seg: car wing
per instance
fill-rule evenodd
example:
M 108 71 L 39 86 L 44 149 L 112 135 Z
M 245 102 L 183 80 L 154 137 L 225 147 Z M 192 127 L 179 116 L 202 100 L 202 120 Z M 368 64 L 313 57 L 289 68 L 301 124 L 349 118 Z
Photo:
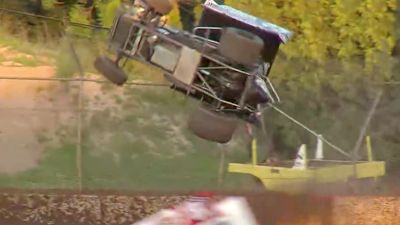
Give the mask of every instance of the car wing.
M 207 0 L 204 4 L 204 10 L 207 11 L 207 10 L 220 15 L 221 16 L 234 20 L 237 23 L 249 27 L 258 31 L 257 33 L 262 33 L 263 39 L 274 38 L 278 38 L 281 43 L 286 43 L 290 40 L 294 33 L 286 29 L 275 24 L 271 23 L 259 18 L 236 9 L 226 5 L 220 5 L 216 3 L 212 0 Z

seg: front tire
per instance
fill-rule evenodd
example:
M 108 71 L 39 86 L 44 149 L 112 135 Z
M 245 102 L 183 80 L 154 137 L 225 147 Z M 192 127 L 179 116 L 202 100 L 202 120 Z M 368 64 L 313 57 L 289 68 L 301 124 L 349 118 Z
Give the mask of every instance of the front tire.
M 106 78 L 111 82 L 116 85 L 121 86 L 127 82 L 128 78 L 128 77 L 125 73 L 117 64 L 107 57 L 105 56 L 100 56 L 96 58 L 94 65 L 97 70 Z
M 195 112 L 190 115 L 188 122 L 188 128 L 197 136 L 201 138 L 206 140 L 223 144 L 230 141 L 237 127 L 238 123 L 238 118 L 224 114 L 213 110 L 203 106 L 200 106 Z
M 132 26 L 133 19 L 127 15 L 123 13 L 122 9 L 117 10 L 117 14 L 121 14 L 115 24 L 115 29 L 114 33 L 112 37 L 110 37 L 110 43 L 112 48 L 116 50 L 124 49 L 123 48 L 124 46 L 129 37 L 130 30 Z M 137 30 L 133 30 L 131 34 L 135 34 Z

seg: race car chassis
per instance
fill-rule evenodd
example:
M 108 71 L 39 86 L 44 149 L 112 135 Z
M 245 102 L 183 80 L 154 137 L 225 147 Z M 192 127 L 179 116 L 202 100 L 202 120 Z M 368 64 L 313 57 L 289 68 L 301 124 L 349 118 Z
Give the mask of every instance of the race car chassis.
M 209 85 L 205 76 L 210 76 L 210 70 L 228 70 L 245 75 L 247 80 L 246 83 L 250 83 L 255 77 L 260 68 L 256 67 L 251 71 L 246 71 L 238 69 L 225 62 L 223 58 L 211 53 L 217 50 L 218 43 L 207 38 L 195 35 L 197 30 L 204 30 L 208 31 L 215 30 L 221 30 L 221 28 L 211 27 L 200 27 L 196 28 L 194 34 L 177 32 L 182 37 L 187 40 L 191 40 L 192 47 L 169 36 L 168 34 L 174 34 L 174 30 L 164 27 L 160 28 L 150 27 L 135 21 L 132 21 L 128 37 L 130 37 L 135 29 L 136 37 L 134 40 L 126 40 L 122 48 L 118 49 L 118 57 L 115 63 L 124 67 L 130 58 L 161 70 L 167 80 L 171 81 L 174 85 L 184 90 L 188 96 L 195 91 L 202 93 L 200 100 L 203 101 L 205 95 L 217 101 L 216 109 L 225 112 L 232 112 L 245 111 L 249 113 L 256 113 L 259 109 L 245 104 L 244 100 L 250 86 L 246 85 L 241 97 L 241 101 L 237 103 L 220 98 L 215 90 Z M 169 66 L 163 65 L 165 61 L 171 60 L 171 58 L 165 60 L 165 55 L 158 54 L 156 48 L 152 58 L 147 57 L 142 54 L 146 42 L 145 38 L 158 38 L 159 45 L 153 46 L 161 48 L 165 45 L 174 49 L 172 55 L 176 55 L 176 62 Z M 273 91 L 274 97 L 271 93 L 270 98 L 275 102 L 280 100 L 272 84 L 267 77 L 262 77 L 268 80 L 267 84 Z M 212 62 L 213 66 L 200 66 L 201 59 L 206 59 Z M 268 70 L 268 64 L 266 65 L 261 65 L 263 70 Z M 200 79 L 201 84 L 194 83 L 196 77 Z M 114 28 L 112 35 L 116 32 Z M 120 63 L 121 59 L 125 62 Z M 210 32 L 206 32 L 208 36 Z

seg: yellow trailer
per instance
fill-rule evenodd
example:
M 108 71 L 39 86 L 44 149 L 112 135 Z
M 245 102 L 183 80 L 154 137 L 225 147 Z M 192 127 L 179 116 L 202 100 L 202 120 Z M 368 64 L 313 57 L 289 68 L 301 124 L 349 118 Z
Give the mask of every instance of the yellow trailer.
M 295 160 L 277 162 L 272 165 L 257 163 L 257 151 L 255 146 L 253 147 L 252 162 L 247 164 L 234 163 L 230 163 L 228 167 L 228 172 L 235 173 L 247 174 L 258 178 L 266 189 L 272 191 L 284 192 L 291 194 L 297 194 L 312 191 L 317 191 L 316 188 L 327 187 L 331 187 L 346 186 L 354 181 L 367 179 L 372 180 L 385 175 L 385 162 L 379 161 L 373 161 L 372 156 L 372 152 L 369 143 L 369 138 L 367 138 L 368 161 L 350 161 L 328 160 L 309 160 L 305 159 L 305 163 L 303 168 L 295 168 Z

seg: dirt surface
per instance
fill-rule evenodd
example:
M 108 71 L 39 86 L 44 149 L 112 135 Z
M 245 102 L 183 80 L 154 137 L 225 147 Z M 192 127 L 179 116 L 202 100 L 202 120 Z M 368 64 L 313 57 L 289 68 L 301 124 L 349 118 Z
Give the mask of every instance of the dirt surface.
M 43 95 L 40 95 L 40 90 L 45 89 L 50 89 L 51 85 L 49 82 L 5 80 L 0 80 L 0 145 L 1 149 L 0 154 L 0 173 L 7 174 L 13 174 L 33 168 L 40 158 L 42 149 L 37 140 L 36 134 L 42 130 L 51 129 L 55 123 L 44 118 L 51 118 L 51 113 L 33 113 L 24 109 L 38 106 L 42 106 L 50 104 Z M 24 67 L 19 63 L 14 61 L 21 58 L 33 60 L 34 56 L 14 51 L 9 48 L 0 46 L 0 77 L 22 77 L 33 76 L 41 78 L 46 78 L 54 75 L 54 69 L 48 66 L 34 67 Z M 43 121 L 48 121 L 51 123 L 43 123 Z
M 6 193 L 0 194 L 0 224 L 39 225 L 45 224 L 64 225 L 70 224 L 83 225 L 126 225 L 131 224 L 139 219 L 151 214 L 162 208 L 177 204 L 185 200 L 190 193 L 161 195 L 144 193 L 120 195 L 109 193 L 87 193 L 80 195 L 69 193 L 54 192 L 54 194 L 47 194 L 39 193 L 33 194 L 10 192 Z M 245 196 L 261 225 L 397 225 L 400 221 L 400 198 L 394 197 L 354 197 L 350 196 L 334 197 L 310 196 L 291 196 L 273 193 L 236 193 L 235 195 Z M 219 193 L 219 196 L 223 196 L 234 193 Z
M 0 66 L 6 66 L 21 67 L 25 65 L 21 62 L 30 63 L 36 63 L 45 64 L 49 63 L 50 59 L 46 57 L 42 56 L 34 55 L 23 53 L 19 51 L 14 50 L 10 47 L 0 46 Z
M 44 89 L 51 90 L 52 84 L 48 82 L 30 81 L 0 80 L 0 140 L 1 151 L 0 152 L 0 173 L 12 174 L 24 171 L 33 168 L 40 158 L 42 149 L 37 139 L 37 135 L 40 131 L 54 129 L 56 122 L 55 114 L 49 111 L 35 112 L 26 109 L 38 107 L 48 107 L 52 105 L 48 98 L 39 92 Z M 21 77 L 32 76 L 44 78 L 54 75 L 54 71 L 52 67 L 45 66 L 39 67 L 0 67 L 0 77 L 9 76 Z
M 333 211 L 335 223 L 333 224 L 348 225 L 395 225 L 400 224 L 400 197 L 373 197 L 369 196 L 360 198 L 353 197 L 339 198 L 335 200 L 334 211 Z
M 77 86 L 77 83 L 65 83 L 52 81 L 32 80 L 0 79 L 0 149 L 0 174 L 4 174 L 13 175 L 34 168 L 40 160 L 44 150 L 48 144 L 53 144 L 57 142 L 55 134 L 58 129 L 64 125 L 76 121 L 74 112 L 77 108 L 76 99 L 76 87 L 72 91 L 70 87 Z M 0 46 L 0 77 L 27 78 L 54 78 L 55 74 L 55 68 L 51 66 L 44 66 L 28 67 L 14 61 L 21 58 L 33 59 L 33 56 L 15 51 L 9 48 Z M 95 84 L 85 84 L 86 92 L 94 95 L 85 94 L 93 99 L 95 95 L 100 93 L 99 85 Z M 46 135 L 46 144 L 39 138 Z
M 83 195 L 67 194 L 3 194 L 0 195 L 0 224 L 27 224 L 31 225 L 54 224 L 58 225 L 75 224 L 77 225 L 82 224 L 105 224 L 109 225 L 124 224 L 130 224 L 147 215 L 154 213 L 161 208 L 170 206 L 178 203 L 186 198 L 183 196 L 145 196 L 141 195 L 133 196 L 102 195 L 88 194 Z

